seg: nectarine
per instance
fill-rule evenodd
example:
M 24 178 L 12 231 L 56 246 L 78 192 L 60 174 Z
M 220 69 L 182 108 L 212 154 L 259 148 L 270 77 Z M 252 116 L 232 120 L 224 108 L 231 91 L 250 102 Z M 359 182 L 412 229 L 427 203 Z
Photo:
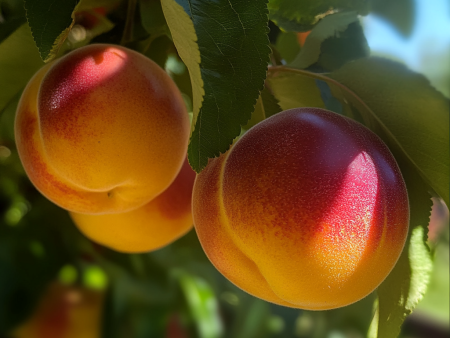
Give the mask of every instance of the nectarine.
M 49 285 L 48 289 L 39 303 L 35 311 L 29 319 L 14 331 L 12 337 L 17 338 L 98 338 L 101 336 L 101 317 L 103 305 L 104 292 L 90 289 L 64 285 L 58 282 L 54 282 Z
M 90 214 L 70 213 L 72 218 L 79 229 L 90 239 L 118 251 L 130 253 L 144 252 L 158 249 L 179 238 L 192 228 L 193 224 L 191 204 L 192 192 L 195 177 L 195 173 L 186 159 L 184 165 L 173 183 L 160 195 L 140 208 L 125 213 L 94 215 Z
M 181 167 L 186 154 L 189 135 L 189 119 L 182 97 L 173 81 L 157 64 L 137 52 L 115 45 L 94 44 L 77 49 L 54 62 L 43 67 L 30 81 L 23 93 L 17 109 L 15 128 L 16 141 L 19 154 L 27 174 L 36 187 L 48 198 L 60 206 L 71 211 L 87 213 L 108 213 L 123 212 L 140 207 L 161 193 L 172 183 Z
M 322 109 L 298 108 L 282 112 L 267 119 L 252 128 L 238 140 L 228 152 L 211 161 L 197 177 L 193 193 L 193 213 L 195 229 L 206 254 L 219 271 L 232 282 L 249 293 L 271 302 L 286 306 L 314 310 L 332 309 L 350 304 L 368 295 L 384 280 L 396 263 L 405 243 L 409 221 L 409 206 L 406 187 L 396 161 L 385 144 L 372 132 L 362 125 L 348 118 Z

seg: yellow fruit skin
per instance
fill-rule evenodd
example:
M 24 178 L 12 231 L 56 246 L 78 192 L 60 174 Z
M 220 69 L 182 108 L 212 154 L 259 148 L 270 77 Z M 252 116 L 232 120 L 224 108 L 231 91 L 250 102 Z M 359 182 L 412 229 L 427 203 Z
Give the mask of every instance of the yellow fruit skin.
M 48 288 L 32 316 L 12 333 L 12 337 L 17 338 L 99 338 L 101 335 L 101 315 L 103 306 L 104 294 L 102 291 L 91 290 L 83 288 L 67 286 L 54 281 Z
M 304 108 L 289 110 L 273 116 L 252 128 L 238 140 L 228 152 L 210 161 L 205 169 L 196 178 L 193 194 L 193 215 L 195 228 L 204 251 L 218 270 L 233 283 L 254 296 L 285 306 L 313 310 L 333 309 L 351 304 L 370 294 L 386 277 L 395 265 L 402 251 L 408 231 L 409 219 L 409 204 L 405 185 L 399 169 L 388 149 L 377 136 L 358 123 L 322 109 Z
M 192 190 L 195 178 L 195 173 L 190 167 L 186 160 L 174 182 L 160 195 L 142 207 L 125 213 L 96 215 L 75 213 L 71 212 L 71 216 L 77 226 L 87 237 L 96 242 L 121 252 L 132 253 L 146 252 L 158 249 L 174 241 L 191 229 L 193 225 L 191 203 Z
M 30 81 L 23 93 L 17 109 L 15 128 L 17 148 L 24 167 L 31 181 L 45 196 L 60 206 L 70 211 L 95 214 L 124 212 L 138 208 L 157 196 L 171 184 L 181 167 L 186 153 L 189 135 L 189 119 L 180 93 L 168 75 L 152 61 L 139 53 L 114 45 L 88 45 L 72 52 L 41 69 Z

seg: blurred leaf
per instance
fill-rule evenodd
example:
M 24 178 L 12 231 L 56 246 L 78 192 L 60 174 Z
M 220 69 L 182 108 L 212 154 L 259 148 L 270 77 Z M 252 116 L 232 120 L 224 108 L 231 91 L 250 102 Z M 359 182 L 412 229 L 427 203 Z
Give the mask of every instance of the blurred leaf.
M 11 146 L 15 143 L 14 136 L 14 123 L 16 110 L 21 94 L 20 90 L 9 102 L 2 112 L 0 112 L 0 142 L 7 146 Z
M 449 308 L 449 301 L 450 297 L 449 292 L 449 247 L 448 243 L 442 243 L 437 247 L 433 261 L 433 270 L 430 283 L 427 292 L 422 300 L 417 306 L 416 310 L 430 317 L 436 318 L 440 322 L 448 326 L 450 313 Z
M 356 11 L 357 14 L 364 15 L 368 13 L 368 1 L 362 0 L 304 0 L 300 1 L 296 0 L 269 0 L 269 5 L 270 19 L 276 23 L 281 28 L 286 31 L 291 31 L 304 32 L 312 29 L 317 22 L 328 15 L 336 12 L 351 11 Z
M 406 161 L 401 160 L 399 163 L 407 186 L 410 205 L 410 229 L 408 238 L 401 256 L 395 267 L 382 284 L 377 288 L 379 309 L 377 314 L 378 320 L 378 330 L 373 329 L 377 326 L 372 323 L 371 334 L 377 332 L 377 336 L 368 337 L 389 338 L 396 338 L 400 332 L 400 327 L 407 315 L 411 313 L 426 292 L 432 266 L 429 250 L 425 241 L 432 202 L 425 185 L 419 175 L 413 170 L 407 170 L 405 166 L 411 165 Z
M 123 0 L 81 0 L 78 5 L 77 8 L 78 11 L 88 10 L 96 8 L 110 8 L 115 6 Z
M 273 68 L 268 70 L 270 75 L 267 81 L 276 99 L 277 99 L 282 110 L 292 109 L 298 107 L 312 107 L 325 108 L 320 91 L 316 84 L 314 77 L 286 71 L 277 71 Z
M 70 285 L 75 283 L 78 277 L 78 272 L 76 268 L 74 266 L 70 264 L 65 264 L 60 270 L 58 274 L 58 280 L 61 284 Z
M 398 31 L 402 36 L 406 38 L 410 36 L 414 27 L 416 11 L 416 5 L 414 0 L 372 0 L 371 6 L 372 8 L 372 12 L 380 16 L 392 24 Z
M 9 36 L 17 29 L 23 24 L 26 23 L 26 19 L 25 14 L 24 16 L 16 17 L 12 18 L 7 21 L 3 23 L 0 23 L 0 43 Z
M 200 338 L 212 338 L 221 337 L 223 330 L 222 323 L 220 318 L 218 304 L 213 291 L 205 281 L 197 277 L 181 272 L 179 279 L 181 287 L 190 309 L 191 314 L 196 322 Z
M 88 31 L 89 35 L 87 40 L 86 43 L 88 42 L 95 37 L 107 32 L 113 29 L 114 25 L 109 19 L 93 10 L 87 10 L 86 12 L 93 16 L 97 21 L 97 22 L 93 27 L 88 29 Z
M 17 29 L 23 24 L 26 23 L 25 9 L 23 7 L 23 1 L 13 1 L 5 0 L 0 2 L 0 43 Z
M 83 283 L 87 288 L 102 290 L 106 288 L 108 283 L 108 279 L 107 276 L 103 270 L 99 266 L 91 265 L 85 269 L 83 273 Z
M 43 64 L 35 45 L 28 25 L 24 24 L 0 44 L 0 113 L 8 104 L 25 86 L 31 77 Z
M 366 58 L 347 64 L 329 76 L 354 92 L 373 112 L 380 123 L 386 128 L 408 157 L 415 165 L 425 180 L 444 200 L 449 205 L 449 142 L 449 102 L 444 96 L 433 88 L 425 77 L 409 70 L 401 64 L 381 58 Z
M 297 33 L 291 32 L 281 32 L 278 37 L 276 41 L 276 48 L 279 53 L 284 60 L 288 63 L 292 62 L 300 51 L 300 47 L 297 36 Z
M 174 35 L 172 27 L 176 25 L 180 26 L 180 15 L 170 22 L 163 1 L 163 9 L 181 58 L 189 69 L 193 85 L 194 98 L 193 107 L 194 117 L 190 143 L 188 150 L 189 162 L 195 171 L 200 172 L 208 162 L 208 158 L 216 157 L 227 150 L 235 137 L 240 134 L 241 126 L 247 123 L 265 79 L 270 50 L 268 46 L 267 8 L 265 0 L 259 0 L 245 2 L 237 0 L 230 1 L 222 0 L 213 2 L 204 0 L 178 0 L 192 21 L 198 40 L 198 47 L 200 51 L 201 61 L 200 67 L 205 93 L 201 108 L 196 97 L 200 90 L 201 83 L 192 75 L 192 66 L 184 56 L 180 54 L 180 44 Z M 180 38 L 187 41 L 185 29 L 180 28 Z
M 148 41 L 143 42 L 144 46 L 142 52 L 147 56 L 157 63 L 160 67 L 164 69 L 166 62 L 170 53 L 177 53 L 173 43 L 167 36 L 163 35 L 158 37 L 154 39 L 151 36 Z
M 58 52 L 61 45 L 67 37 L 71 28 L 74 23 L 74 17 L 73 13 L 79 0 L 68 0 L 58 1 L 56 5 L 54 0 L 24 0 L 27 18 L 29 24 L 36 44 L 42 59 L 46 62 L 50 61 Z
M 60 209 L 38 194 L 37 199 L 32 201 L 32 208 L 21 218 L 19 223 L 5 231 L 5 225 L 0 219 L 0 229 L 3 233 L 0 237 L 0 247 L 2 251 L 0 255 L 0 260 L 5 259 L 12 268 L 8 273 L 8 278 L 14 279 L 14 288 L 8 291 L 7 303 L 1 302 L 2 308 L 7 309 L 6 317 L 0 318 L 0 323 L 6 319 L 6 332 L 11 329 L 26 318 L 46 288 L 49 282 L 55 278 L 61 268 L 69 259 L 68 255 L 60 238 L 61 223 L 64 223 L 66 212 Z M 0 334 L 5 332 L 3 327 L 0 327 Z
M 326 71 L 330 71 L 335 70 L 341 67 L 346 63 L 361 58 L 370 56 L 370 50 L 362 28 L 360 23 L 357 21 L 349 24 L 346 30 L 333 37 L 324 40 L 321 46 L 321 50 L 317 65 Z
M 341 34 L 347 30 L 350 24 L 358 21 L 357 12 L 342 12 L 330 15 L 329 15 L 320 21 L 314 28 L 308 36 L 303 47 L 297 56 L 289 65 L 289 66 L 301 69 L 305 69 L 318 61 L 321 54 L 321 47 L 324 42 L 325 41 L 330 38 L 337 38 Z M 330 53 L 330 47 L 328 47 L 328 51 L 324 49 L 324 52 Z
M 237 338 L 261 338 L 267 336 L 269 332 L 268 327 L 268 321 L 270 317 L 269 303 L 249 295 L 246 295 L 240 298 L 240 303 L 237 309 L 237 319 L 230 331 L 230 337 Z
M 29 312 L 31 310 L 29 304 L 23 303 L 18 313 L 10 310 L 14 306 L 13 302 L 18 300 L 17 297 L 20 297 L 20 286 L 18 287 L 19 282 L 17 278 L 15 270 L 11 263 L 3 259 L 0 254 L 0 331 L 0 335 L 5 334 L 13 327 L 23 320 Z M 24 310 L 28 307 L 28 311 Z
M 373 305 L 376 298 L 376 293 L 374 292 L 357 302 L 341 308 L 325 311 L 327 331 L 354 332 L 353 336 L 365 336 L 373 317 Z
M 162 9 L 160 0 L 140 0 L 139 3 L 140 8 L 141 22 L 143 26 L 149 34 L 154 34 L 158 35 L 166 31 L 167 26 Z
M 281 108 L 278 104 L 278 102 L 267 87 L 264 87 L 256 103 L 255 108 L 249 121 L 242 129 L 249 129 L 258 123 L 271 116 L 277 114 L 275 113 L 281 112 Z

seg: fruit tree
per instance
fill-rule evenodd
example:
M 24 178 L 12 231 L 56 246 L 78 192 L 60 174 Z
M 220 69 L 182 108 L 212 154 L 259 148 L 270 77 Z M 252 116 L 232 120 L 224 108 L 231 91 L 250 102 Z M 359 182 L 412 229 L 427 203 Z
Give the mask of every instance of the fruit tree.
M 446 336 L 449 329 L 448 283 L 449 125 L 449 70 L 444 54 L 429 55 L 433 45 L 422 42 L 421 66 L 378 50 L 373 36 L 394 42 L 412 57 L 408 46 L 423 29 L 418 18 L 434 8 L 433 25 L 440 20 L 439 2 L 369 0 L 212 0 L 0 0 L 0 337 L 106 337 L 110 338 L 185 337 L 215 338 L 242 337 L 356 337 L 379 338 Z M 396 37 L 390 39 L 376 20 L 388 22 Z

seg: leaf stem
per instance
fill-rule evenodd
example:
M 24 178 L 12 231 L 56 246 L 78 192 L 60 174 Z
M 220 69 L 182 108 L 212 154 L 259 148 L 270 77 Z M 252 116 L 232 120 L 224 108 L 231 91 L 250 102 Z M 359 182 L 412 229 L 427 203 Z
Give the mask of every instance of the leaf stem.
M 137 0 L 128 0 L 127 16 L 125 25 L 122 37 L 121 42 L 120 44 L 123 46 L 127 43 L 133 40 L 133 31 L 134 19 L 137 2 Z

